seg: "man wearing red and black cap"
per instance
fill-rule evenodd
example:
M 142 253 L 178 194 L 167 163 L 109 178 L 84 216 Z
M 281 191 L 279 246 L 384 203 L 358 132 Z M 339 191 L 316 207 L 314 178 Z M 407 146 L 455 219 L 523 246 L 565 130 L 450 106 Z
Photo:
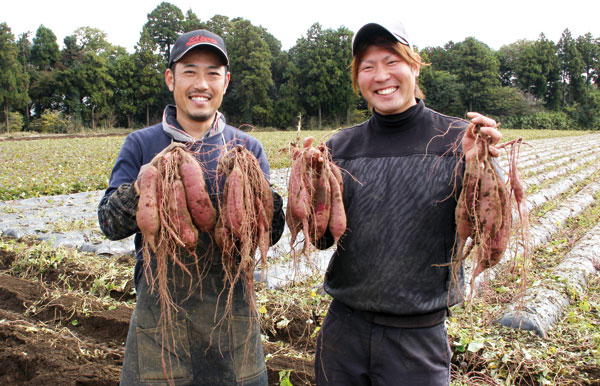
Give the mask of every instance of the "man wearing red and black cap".
M 257 139 L 227 124 L 223 115 L 218 111 L 229 83 L 229 60 L 223 38 L 208 31 L 199 30 L 181 34 L 172 48 L 165 80 L 167 86 L 173 94 L 175 105 L 166 106 L 161 123 L 132 133 L 125 140 L 112 171 L 108 187 L 98 209 L 100 227 L 108 238 L 116 240 L 135 234 L 135 241 L 137 261 L 134 274 L 137 298 L 128 334 L 120 385 L 162 384 L 191 385 L 267 385 L 267 377 L 258 321 L 250 309 L 247 299 L 255 294 L 246 294 L 242 285 L 235 288 L 232 305 L 232 317 L 221 326 L 216 325 L 224 314 L 225 300 L 219 298 L 225 284 L 220 252 L 210 234 L 200 232 L 196 255 L 209 262 L 201 274 L 192 270 L 192 279 L 178 269 L 168 270 L 171 276 L 169 290 L 176 309 L 166 332 L 160 329 L 161 312 L 158 300 L 158 291 L 151 292 L 142 259 L 142 237 L 136 222 L 138 195 L 137 179 L 143 169 L 155 156 L 172 143 L 179 143 L 191 150 L 203 165 L 207 189 L 215 207 L 224 182 L 216 174 L 218 158 L 228 147 L 243 145 L 256 156 L 266 178 L 269 178 L 270 169 L 263 147 Z M 275 213 L 272 226 L 271 243 L 278 242 L 285 224 L 281 196 L 273 191 Z M 178 258 L 184 262 L 193 262 L 192 258 L 185 250 L 178 250 Z
M 467 159 L 476 156 L 472 135 L 463 133 L 469 121 L 440 114 L 426 107 L 417 80 L 423 61 L 413 49 L 403 25 L 395 19 L 365 24 L 354 36 L 352 43 L 353 58 L 351 72 L 354 89 L 368 102 L 373 115 L 362 124 L 340 130 L 327 143 L 334 161 L 343 171 L 343 199 L 347 217 L 347 232 L 340 238 L 325 275 L 324 289 L 333 299 L 317 339 L 315 366 L 317 385 L 448 386 L 450 379 L 450 352 L 445 325 L 448 307 L 461 301 L 462 272 L 452 272 L 450 264 L 456 242 L 455 210 L 458 196 L 454 182 L 462 150 Z M 482 126 L 481 131 L 490 137 L 491 153 L 498 154 L 494 146 L 502 138 L 495 121 L 476 113 L 467 113 L 473 122 Z M 321 248 L 331 247 L 334 238 L 327 235 L 316 243 Z

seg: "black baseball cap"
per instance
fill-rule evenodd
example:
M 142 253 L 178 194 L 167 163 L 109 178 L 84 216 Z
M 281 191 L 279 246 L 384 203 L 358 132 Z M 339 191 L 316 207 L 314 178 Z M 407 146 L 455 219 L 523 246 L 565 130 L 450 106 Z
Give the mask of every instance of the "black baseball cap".
M 201 46 L 206 46 L 214 48 L 215 52 L 221 56 L 225 65 L 229 67 L 229 61 L 224 41 L 220 36 L 206 30 L 194 30 L 180 35 L 177 39 L 171 50 L 168 66 L 170 68 L 172 64 L 180 60 L 187 52 L 196 47 Z
M 388 35 L 402 44 L 407 46 L 412 49 L 412 45 L 411 44 L 404 26 L 400 21 L 393 19 L 379 21 L 368 23 L 362 26 L 353 37 L 352 44 L 352 53 L 354 55 L 358 46 L 363 40 L 384 34 L 384 35 Z

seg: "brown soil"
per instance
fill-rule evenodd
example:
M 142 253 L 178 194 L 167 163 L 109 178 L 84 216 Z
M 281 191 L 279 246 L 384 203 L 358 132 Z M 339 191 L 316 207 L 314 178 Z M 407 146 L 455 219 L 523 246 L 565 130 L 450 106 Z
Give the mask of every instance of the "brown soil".
M 0 249 L 0 343 L 0 384 L 5 386 L 20 385 L 118 385 L 129 322 L 133 308 L 131 295 L 126 291 L 110 291 L 109 296 L 117 301 L 110 302 L 88 293 L 95 278 L 94 273 L 85 272 L 84 267 L 77 267 L 71 263 L 49 269 L 33 279 L 19 277 L 10 268 L 16 257 L 14 253 Z M 279 371 L 292 370 L 289 378 L 294 386 L 314 384 L 312 361 L 288 356 L 279 343 L 267 342 L 264 346 L 265 354 L 270 354 L 267 363 L 270 385 L 279 385 Z M 305 348 L 310 346 L 308 334 L 304 333 L 305 339 L 293 343 Z M 288 344 L 293 334 L 294 322 L 288 324 Z M 131 258 L 121 258 L 116 262 L 132 265 Z M 64 273 L 69 275 L 68 286 L 62 278 Z M 290 315 L 289 319 L 293 321 L 294 317 Z

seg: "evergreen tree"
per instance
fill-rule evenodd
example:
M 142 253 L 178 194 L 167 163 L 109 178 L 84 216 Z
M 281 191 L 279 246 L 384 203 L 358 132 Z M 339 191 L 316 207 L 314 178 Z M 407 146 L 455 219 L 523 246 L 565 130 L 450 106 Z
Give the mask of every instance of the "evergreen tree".
M 336 31 L 329 29 L 324 31 L 319 23 L 314 23 L 307 32 L 307 36 L 297 40 L 296 44 L 291 51 L 293 58 L 294 64 L 298 70 L 300 94 L 303 109 L 311 116 L 317 118 L 317 127 L 322 128 L 324 116 L 332 121 L 339 121 L 342 115 L 346 115 L 346 121 L 349 116 L 348 112 L 356 100 L 352 90 L 348 67 L 351 61 L 351 52 L 350 47 L 351 35 L 350 31 L 343 27 Z
M 55 34 L 49 29 L 41 25 L 40 25 L 33 40 L 33 44 L 31 50 L 31 62 L 37 69 L 47 71 L 53 69 L 56 63 L 60 58 L 60 52 Z
M 176 6 L 167 2 L 161 2 L 152 12 L 147 15 L 148 19 L 143 28 L 148 31 L 149 35 L 159 48 L 165 61 L 168 62 L 171 48 L 180 34 L 184 32 L 185 28 L 185 19 L 181 10 Z
M 271 70 L 272 55 L 268 45 L 261 37 L 261 29 L 252 25 L 247 19 L 233 19 L 232 28 L 228 36 L 227 46 L 232 76 L 223 105 L 223 109 L 228 119 L 239 122 L 239 124 L 266 125 L 270 122 L 273 111 L 272 101 L 269 97 L 269 93 L 273 85 Z
M 560 104 L 561 96 L 560 79 L 559 62 L 557 54 L 557 47 L 555 43 L 547 39 L 542 32 L 536 42 L 536 49 L 541 65 L 541 72 L 544 74 L 545 82 L 535 86 L 539 96 L 543 93 L 546 107 L 552 109 L 558 109 Z
M 3 69 L 0 72 L 0 104 L 3 108 L 3 115 L 5 128 L 8 133 L 9 129 L 9 118 L 11 109 L 19 109 L 25 106 L 29 98 L 27 93 L 29 80 L 27 73 L 23 71 L 23 67 L 18 60 L 18 49 L 10 28 L 6 23 L 0 23 L 0 67 Z
M 184 32 L 194 31 L 195 30 L 202 29 L 206 29 L 205 25 L 200 20 L 196 14 L 190 9 L 186 12 L 184 23 L 183 21 L 184 27 Z
M 583 93 L 584 82 L 582 75 L 584 71 L 584 64 L 580 52 L 578 51 L 576 43 L 570 32 L 567 28 L 563 33 L 558 44 L 558 55 L 560 62 L 560 68 L 563 86 L 562 107 L 567 106 L 579 101 L 579 97 Z
M 498 76 L 499 70 L 499 61 L 492 51 L 488 46 L 472 37 L 468 37 L 462 42 L 457 44 L 452 48 L 456 66 L 453 72 L 457 75 L 459 80 L 464 85 L 462 97 L 469 111 L 490 111 L 493 107 L 490 96 L 500 85 L 500 81 Z
M 229 41 L 229 35 L 233 27 L 232 23 L 227 16 L 219 15 L 215 15 L 206 22 L 206 29 L 222 37 L 228 47 Z
M 22 64 L 24 73 L 29 73 L 29 69 L 31 60 L 31 51 L 32 45 L 29 39 L 30 32 L 25 32 L 20 35 L 16 43 L 18 50 L 18 61 Z
M 161 92 L 165 89 L 163 73 L 166 65 L 160 65 L 163 56 L 155 54 L 155 45 L 147 30 L 143 30 L 135 51 L 133 58 L 136 69 L 134 77 L 134 93 L 137 99 L 137 102 L 144 111 L 146 126 L 150 125 L 151 110 L 152 106 L 156 105 L 160 98 Z M 162 111 L 160 106 L 156 106 L 156 111 Z
M 583 64 L 583 73 L 585 78 L 585 82 L 587 86 L 591 85 L 598 82 L 598 80 L 600 69 L 600 39 L 594 39 L 590 32 L 583 36 L 579 36 L 576 40 L 576 46 L 581 56 Z
M 503 46 L 498 53 L 501 65 L 501 78 L 507 80 L 510 76 L 510 82 L 503 81 L 503 85 L 511 85 L 516 87 L 525 93 L 532 96 L 543 104 L 547 103 L 548 94 L 552 83 L 558 79 L 556 55 L 554 47 L 548 46 L 547 42 L 542 34 L 539 41 L 532 41 L 522 40 L 507 46 Z
M 110 73 L 115 82 L 114 97 L 115 106 L 119 114 L 123 114 L 127 119 L 126 127 L 132 127 L 133 115 L 138 111 L 139 96 L 137 92 L 136 74 L 138 71 L 133 55 L 125 54 L 118 57 L 114 65 L 110 67 Z
M 276 66 L 282 68 L 280 79 L 277 86 L 276 97 L 272 99 L 275 101 L 274 112 L 272 123 L 275 127 L 283 129 L 291 127 L 295 128 L 298 121 L 298 117 L 305 114 L 300 99 L 300 88 L 298 80 L 300 78 L 299 71 L 290 57 L 289 53 L 285 52 L 276 59 L 282 62 Z
M 502 86 L 515 86 L 517 78 L 517 74 L 515 72 L 515 66 L 518 59 L 519 51 L 520 47 L 516 42 L 511 44 L 502 46 L 495 54 L 499 62 L 499 75 Z
M 113 95 L 114 83 L 114 79 L 110 76 L 106 58 L 97 55 L 93 52 L 86 52 L 82 65 L 78 68 L 76 72 L 82 105 L 86 107 L 84 111 L 87 115 L 88 120 L 91 124 L 92 129 L 95 130 L 99 119 L 106 116 L 111 113 L 110 99 Z
M 423 66 L 421 70 L 419 78 L 419 85 L 425 96 L 425 104 L 429 107 L 444 114 L 455 116 L 464 116 L 466 111 L 462 100 L 463 86 L 459 81 L 457 76 L 446 71 L 440 70 L 436 70 L 430 66 Z
M 57 74 L 60 71 L 53 69 L 45 71 L 41 71 L 37 70 L 33 71 L 31 75 L 29 92 L 31 99 L 31 103 L 34 118 L 40 118 L 46 110 L 60 110 L 62 107 L 62 103 L 63 95 L 67 95 L 59 84 Z
M 28 75 L 31 81 L 32 72 L 34 72 L 31 65 L 31 50 L 32 44 L 29 40 L 30 33 L 29 31 L 21 34 L 16 42 L 18 50 L 18 59 L 20 63 L 23 67 L 23 72 Z M 24 111 L 24 127 L 29 127 L 30 111 L 30 105 L 32 101 L 28 100 L 25 106 Z
M 80 94 L 80 90 L 77 77 L 78 68 L 81 67 L 85 56 L 85 52 L 78 42 L 77 36 L 73 34 L 64 38 L 63 42 L 64 46 L 61 52 L 60 64 L 55 72 L 55 77 L 56 87 L 63 97 L 61 104 L 61 110 L 70 117 L 73 126 L 78 126 L 82 124 L 83 120 L 82 104 Z

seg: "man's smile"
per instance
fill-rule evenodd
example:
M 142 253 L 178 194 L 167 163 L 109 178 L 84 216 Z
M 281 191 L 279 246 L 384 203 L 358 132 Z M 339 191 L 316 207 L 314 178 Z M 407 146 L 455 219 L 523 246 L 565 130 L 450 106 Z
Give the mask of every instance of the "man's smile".
M 377 89 L 375 93 L 379 95 L 387 95 L 391 94 L 397 90 L 398 90 L 398 87 L 394 86 L 393 87 L 389 87 L 382 89 L 378 90 Z

